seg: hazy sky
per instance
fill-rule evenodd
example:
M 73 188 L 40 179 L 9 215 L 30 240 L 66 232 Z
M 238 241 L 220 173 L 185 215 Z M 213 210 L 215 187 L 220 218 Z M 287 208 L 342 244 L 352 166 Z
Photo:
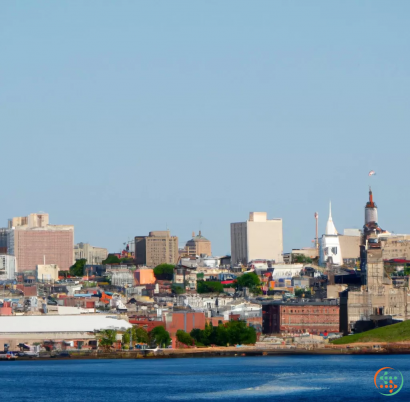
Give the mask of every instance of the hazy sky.
M 330 199 L 336 228 L 362 227 L 369 180 L 367 174 L 372 169 L 378 173 L 372 180 L 381 226 L 396 233 L 410 233 L 409 206 L 410 46 L 410 1 L 239 1 L 175 1 L 101 1 L 0 1 L 0 150 L 1 172 L 0 225 L 5 226 L 8 218 L 45 210 L 54 224 L 75 224 L 75 240 L 118 251 L 125 240 L 169 227 L 182 245 L 202 223 L 202 233 L 212 241 L 214 254 L 230 253 L 230 223 L 246 220 L 250 211 L 267 211 L 270 218 L 283 217 L 285 250 L 310 246 L 315 234 L 314 211 L 320 212 L 320 233 L 324 230 Z

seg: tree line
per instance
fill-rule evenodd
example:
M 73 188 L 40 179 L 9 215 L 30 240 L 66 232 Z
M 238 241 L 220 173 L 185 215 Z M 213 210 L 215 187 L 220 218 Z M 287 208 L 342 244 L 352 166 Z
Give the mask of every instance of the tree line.
M 207 323 L 204 330 L 198 329 L 193 329 L 189 334 L 182 330 L 176 331 L 176 338 L 181 343 L 190 346 L 208 346 L 212 345 L 221 346 L 226 346 L 238 344 L 254 344 L 256 341 L 256 332 L 255 328 L 248 326 L 245 321 L 232 321 L 225 323 L 221 323 L 217 326 L 213 326 L 211 323 Z M 158 326 L 154 328 L 149 332 L 140 327 L 134 326 L 126 331 L 122 336 L 122 341 L 123 347 L 128 346 L 131 340 L 133 345 L 137 343 L 147 344 L 151 347 L 156 347 L 167 348 L 171 343 L 171 338 L 169 332 L 162 326 Z M 113 330 L 103 330 L 98 334 L 99 344 L 102 348 L 109 350 L 117 340 L 117 331 Z
M 133 346 L 137 343 L 147 344 L 151 347 L 158 347 L 167 348 L 171 343 L 171 338 L 169 332 L 162 326 L 155 327 L 149 333 L 143 328 L 134 326 L 125 331 L 122 336 L 122 345 L 128 347 L 131 340 Z M 116 341 L 117 335 L 117 331 L 113 330 L 103 330 L 98 335 L 99 345 L 103 348 L 109 350 L 113 346 Z

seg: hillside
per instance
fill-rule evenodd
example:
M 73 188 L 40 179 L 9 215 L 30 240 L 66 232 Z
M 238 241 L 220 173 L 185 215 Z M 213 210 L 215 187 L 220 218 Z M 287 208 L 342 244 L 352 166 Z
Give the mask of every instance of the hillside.
M 410 341 L 410 321 L 406 321 L 399 323 L 384 327 L 378 328 L 368 331 L 361 333 L 343 337 L 339 339 L 334 340 L 331 344 L 346 344 L 360 342 L 395 342 Z

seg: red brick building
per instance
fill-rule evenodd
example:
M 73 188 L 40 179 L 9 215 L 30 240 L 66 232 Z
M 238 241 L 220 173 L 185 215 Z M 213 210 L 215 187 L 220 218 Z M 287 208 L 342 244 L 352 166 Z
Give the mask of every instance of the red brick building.
M 16 287 L 18 290 L 22 291 L 25 297 L 36 296 L 38 295 L 37 285 L 31 285 L 27 286 L 23 284 L 17 284 Z
M 263 329 L 263 334 L 286 333 L 305 333 L 318 334 L 326 332 L 339 332 L 339 305 L 333 304 L 326 302 L 285 303 L 277 302 L 269 302 L 262 305 Z
M 66 296 L 64 297 L 59 297 L 57 304 L 60 306 L 79 307 L 89 309 L 95 309 L 95 306 L 99 299 L 98 297 L 82 297 Z
M 217 326 L 221 323 L 224 324 L 227 322 L 229 322 L 224 319 L 224 316 L 216 316 L 212 317 L 206 317 L 206 323 L 211 324 L 213 325 L 211 326 Z
M 37 265 L 46 264 L 54 264 L 58 265 L 59 270 L 68 270 L 74 261 L 74 226 L 70 225 L 49 225 L 49 215 L 46 213 L 35 213 L 25 217 L 16 217 L 9 220 L 9 225 L 7 237 L 7 252 L 16 257 L 18 272 L 30 270 L 35 270 Z
M 129 322 L 135 326 L 140 327 L 144 329 L 148 332 L 153 331 L 151 330 L 158 326 L 164 326 L 165 328 L 164 322 L 161 320 L 157 320 L 149 319 L 149 317 L 143 316 L 141 317 L 135 316 L 129 318 Z
M 172 346 L 175 347 L 176 345 L 176 334 L 177 330 L 183 330 L 189 334 L 193 329 L 205 329 L 205 314 L 202 312 L 181 311 L 181 312 L 164 313 L 164 317 L 165 329 L 168 331 L 172 339 Z
M 205 329 L 205 314 L 201 312 L 183 311 L 179 312 L 169 312 L 164 314 L 162 320 L 155 320 L 145 316 L 135 316 L 129 318 L 129 322 L 135 326 L 144 328 L 145 330 L 149 332 L 157 326 L 164 326 L 169 333 L 172 339 L 172 346 L 176 348 L 176 334 L 177 330 L 183 330 L 189 334 L 194 329 Z

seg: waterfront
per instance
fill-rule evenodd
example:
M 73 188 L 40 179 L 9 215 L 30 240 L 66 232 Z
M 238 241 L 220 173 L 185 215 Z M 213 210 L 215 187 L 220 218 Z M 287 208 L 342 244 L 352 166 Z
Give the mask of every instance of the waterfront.
M 0 400 L 17 402 L 30 401 L 49 402 L 57 400 L 61 402 L 97 402 L 112 401 L 118 402 L 143 401 L 184 401 L 207 400 L 231 402 L 237 400 L 272 401 L 311 401 L 321 399 L 332 401 L 358 401 L 367 398 L 371 400 L 384 400 L 385 397 L 378 393 L 373 382 L 373 376 L 378 369 L 387 366 L 399 369 L 404 376 L 404 385 L 399 394 L 393 396 L 393 400 L 409 400 L 410 369 L 408 369 L 408 357 L 404 355 L 382 356 L 273 356 L 259 357 L 193 358 L 164 360 L 96 360 L 22 361 L 0 363 Z

